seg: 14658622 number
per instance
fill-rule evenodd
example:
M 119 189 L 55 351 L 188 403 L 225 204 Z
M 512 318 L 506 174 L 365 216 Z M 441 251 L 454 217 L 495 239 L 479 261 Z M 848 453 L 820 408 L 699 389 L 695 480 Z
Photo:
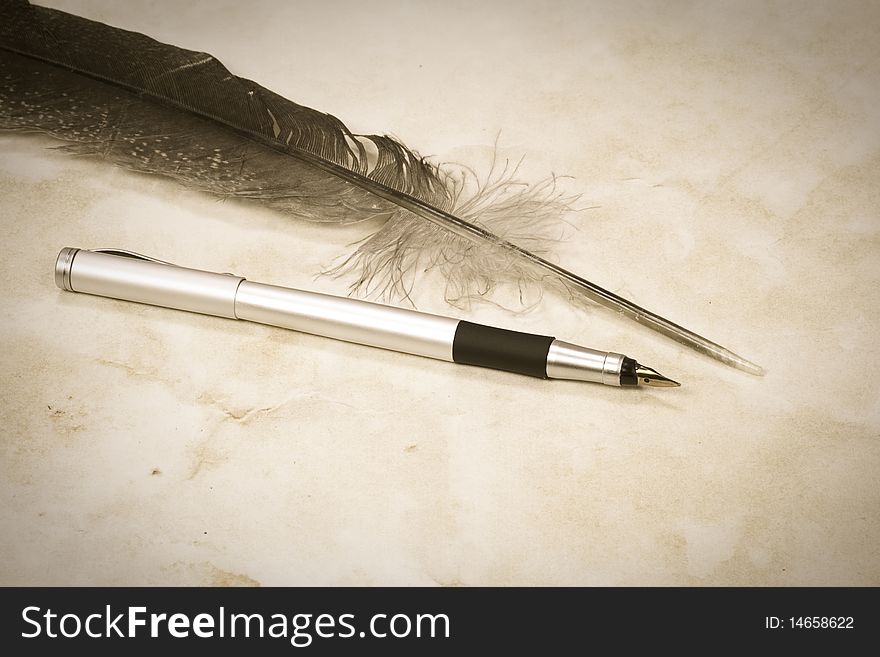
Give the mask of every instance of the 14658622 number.
M 853 629 L 854 625 L 854 621 L 853 617 L 840 617 L 808 616 L 806 617 L 790 617 L 790 627 L 804 629 Z

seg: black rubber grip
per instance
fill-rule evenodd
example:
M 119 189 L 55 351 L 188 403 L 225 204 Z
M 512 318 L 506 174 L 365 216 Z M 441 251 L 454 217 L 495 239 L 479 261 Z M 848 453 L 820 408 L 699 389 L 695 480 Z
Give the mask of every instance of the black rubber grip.
M 555 338 L 519 332 L 462 321 L 460 321 L 455 332 L 453 347 L 453 360 L 458 363 L 480 366 L 524 374 L 541 378 L 547 378 L 546 365 L 549 348 Z

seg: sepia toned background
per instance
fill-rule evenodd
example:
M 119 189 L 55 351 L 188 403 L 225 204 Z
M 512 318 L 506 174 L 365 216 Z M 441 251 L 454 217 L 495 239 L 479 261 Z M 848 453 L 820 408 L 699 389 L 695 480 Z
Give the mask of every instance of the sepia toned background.
M 444 304 L 442 283 L 426 277 L 413 296 L 419 308 L 629 354 L 684 383 L 678 390 L 633 391 L 463 367 L 265 327 L 62 292 L 53 285 L 53 261 L 61 247 L 120 247 L 196 268 L 232 272 L 257 281 L 345 295 L 348 282 L 316 275 L 339 261 L 371 226 L 314 226 L 246 203 L 220 202 L 177 185 L 53 151 L 46 137 L 0 135 L 0 353 L 0 585 L 431 585 L 879 585 L 880 577 L 880 401 L 873 371 L 880 358 L 880 6 L 870 2 L 594 2 L 46 2 L 42 3 L 216 56 L 232 71 L 302 104 L 335 114 L 357 133 L 391 133 L 435 162 L 456 161 L 486 172 L 494 155 L 523 161 L 521 177 L 535 182 L 555 172 L 581 209 L 568 216 L 554 258 L 565 267 L 711 338 L 767 368 L 762 379 L 727 368 L 602 309 L 573 307 L 551 292 L 530 312 L 514 313 L 484 302 L 459 311 Z

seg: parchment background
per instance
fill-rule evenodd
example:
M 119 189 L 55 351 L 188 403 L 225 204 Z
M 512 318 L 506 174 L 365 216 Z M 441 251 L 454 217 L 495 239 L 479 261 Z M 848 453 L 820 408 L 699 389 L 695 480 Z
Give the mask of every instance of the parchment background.
M 729 585 L 880 585 L 880 407 L 876 379 L 880 301 L 880 7 L 877 3 L 443 2 L 45 2 L 60 8 L 217 56 L 233 71 L 301 103 L 336 114 L 357 133 L 389 132 L 436 161 L 455 160 L 486 170 L 499 131 L 502 157 L 527 156 L 522 175 L 534 181 L 551 172 L 570 175 L 565 188 L 584 196 L 556 253 L 558 262 L 755 360 L 769 372 L 761 379 L 728 369 L 601 309 L 574 309 L 550 294 L 534 312 L 518 315 L 481 303 L 458 316 L 633 355 L 685 384 L 677 390 L 631 391 L 467 368 L 264 327 L 61 292 L 54 285 L 51 268 L 60 247 L 118 246 L 204 269 L 235 272 L 254 280 L 342 294 L 346 283 L 316 276 L 370 228 L 310 226 L 244 203 L 219 202 L 169 183 L 50 151 L 51 140 L 0 135 L 0 210 L 4 235 L 0 272 L 0 584 Z M 415 295 L 421 310 L 454 315 L 434 282 Z

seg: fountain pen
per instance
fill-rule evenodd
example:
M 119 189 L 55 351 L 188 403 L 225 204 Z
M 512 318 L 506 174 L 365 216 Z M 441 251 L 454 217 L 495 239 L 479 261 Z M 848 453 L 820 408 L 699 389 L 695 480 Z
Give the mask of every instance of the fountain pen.
M 253 282 L 239 276 L 187 268 L 121 249 L 88 250 L 66 247 L 57 255 L 54 280 L 61 289 L 233 319 L 246 320 L 346 341 L 463 364 L 486 367 L 543 378 L 584 381 L 616 386 L 673 387 L 678 383 L 620 353 L 601 351 L 578 346 L 547 336 L 530 334 L 359 300 Z

